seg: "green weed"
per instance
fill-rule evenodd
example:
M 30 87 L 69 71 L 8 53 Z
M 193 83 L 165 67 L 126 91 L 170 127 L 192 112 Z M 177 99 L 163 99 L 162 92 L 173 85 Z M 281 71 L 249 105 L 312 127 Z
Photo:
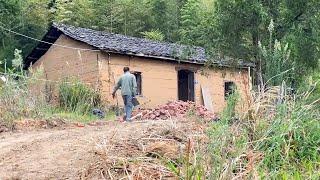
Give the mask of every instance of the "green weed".
M 60 108 L 66 111 L 71 112 L 77 112 L 83 114 L 90 114 L 93 108 L 101 106 L 101 101 L 100 94 L 84 84 L 77 80 L 72 80 L 70 81 L 66 79 L 59 86 L 59 100 Z
M 206 173 L 205 169 L 206 165 L 204 157 L 202 153 L 203 153 L 199 148 L 193 149 L 196 147 L 191 147 L 191 141 L 189 140 L 186 147 L 186 151 L 176 162 L 170 161 L 172 160 L 167 160 L 166 165 L 168 169 L 176 175 L 179 179 L 184 180 L 201 180 L 206 178 Z

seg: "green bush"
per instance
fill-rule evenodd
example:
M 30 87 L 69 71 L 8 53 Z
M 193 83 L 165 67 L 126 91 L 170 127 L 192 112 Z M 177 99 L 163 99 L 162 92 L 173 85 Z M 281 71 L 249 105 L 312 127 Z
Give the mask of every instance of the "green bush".
M 73 112 L 77 112 L 83 114 L 87 114 L 91 112 L 91 111 L 94 107 L 98 107 L 101 105 L 101 101 L 100 94 L 92 89 L 86 85 L 77 80 L 73 80 L 69 81 L 66 78 L 59 86 L 59 100 L 60 108 L 61 108 L 66 111 Z

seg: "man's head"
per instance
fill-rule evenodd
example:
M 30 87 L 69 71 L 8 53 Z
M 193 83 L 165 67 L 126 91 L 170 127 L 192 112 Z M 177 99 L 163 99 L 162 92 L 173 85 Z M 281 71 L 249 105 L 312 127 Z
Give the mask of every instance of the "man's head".
M 129 67 L 124 67 L 123 69 L 124 73 L 129 72 L 130 68 L 129 70 Z

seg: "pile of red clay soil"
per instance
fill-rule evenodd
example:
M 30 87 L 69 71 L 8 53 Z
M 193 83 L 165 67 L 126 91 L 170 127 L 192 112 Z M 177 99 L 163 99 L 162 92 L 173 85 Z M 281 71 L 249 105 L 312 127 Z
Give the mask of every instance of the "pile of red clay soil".
M 207 121 L 217 120 L 217 116 L 204 107 L 205 106 L 195 104 L 194 102 L 175 101 L 171 101 L 163 105 L 159 105 L 159 106 L 153 109 L 139 109 L 133 113 L 133 118 L 131 119 L 139 119 L 160 120 L 166 120 L 174 117 L 183 118 L 187 116 L 188 115 L 195 115 L 202 118 Z

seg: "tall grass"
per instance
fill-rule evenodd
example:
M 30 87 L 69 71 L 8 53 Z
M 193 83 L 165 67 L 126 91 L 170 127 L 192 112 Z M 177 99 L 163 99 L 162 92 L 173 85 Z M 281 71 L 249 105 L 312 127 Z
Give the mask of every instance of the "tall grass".
M 188 180 L 198 180 L 205 179 L 207 175 L 206 171 L 207 161 L 205 158 L 204 154 L 204 149 L 201 148 L 203 147 L 192 147 L 192 143 L 190 139 L 189 139 L 187 145 L 186 143 L 186 148 L 185 153 L 176 161 L 178 162 L 174 162 L 171 160 L 167 161 L 167 165 L 168 169 L 176 175 L 179 179 Z
M 92 89 L 83 83 L 77 80 L 67 80 L 67 79 L 61 82 L 59 86 L 59 102 L 60 106 L 64 111 L 75 112 L 82 114 L 87 114 L 91 113 L 91 112 L 94 107 L 98 107 L 101 106 L 101 98 L 99 92 L 96 91 Z
M 7 73 L 2 75 L 6 81 L 0 84 L 0 123 L 12 129 L 14 120 L 18 120 L 23 117 L 28 118 L 43 117 L 48 110 L 49 106 L 46 100 L 46 95 L 41 87 L 33 88 L 35 84 L 39 84 L 39 81 L 35 80 L 38 77 L 42 75 L 42 69 L 39 69 L 28 76 L 26 74 L 22 69 L 22 58 L 20 55 L 20 51 L 15 51 L 14 69 L 6 69 Z
M 290 179 L 316 179 L 320 178 L 320 111 L 319 107 L 320 98 L 317 94 L 313 95 L 312 88 L 304 92 L 297 95 L 287 95 L 286 86 L 280 87 L 273 87 L 259 94 L 253 99 L 257 100 L 251 105 L 251 109 L 240 119 L 233 121 L 229 121 L 230 116 L 226 116 L 220 121 L 213 124 L 209 132 L 212 141 L 210 147 L 212 155 L 213 167 L 212 178 L 216 179 L 251 178 Z M 234 99 L 230 99 L 227 104 L 234 104 Z M 225 113 L 230 114 L 227 110 Z

